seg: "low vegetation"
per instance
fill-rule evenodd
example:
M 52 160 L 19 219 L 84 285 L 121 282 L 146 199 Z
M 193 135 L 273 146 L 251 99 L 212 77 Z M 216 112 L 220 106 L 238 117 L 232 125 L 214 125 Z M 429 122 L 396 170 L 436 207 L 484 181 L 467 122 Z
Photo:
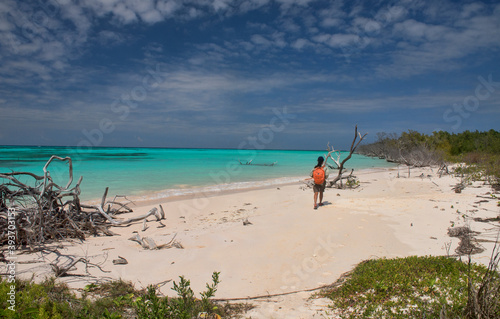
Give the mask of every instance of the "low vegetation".
M 190 287 L 190 281 L 181 276 L 179 283 L 174 282 L 174 289 L 178 296 L 174 298 L 158 296 L 157 286 L 150 286 L 143 290 L 136 290 L 131 283 L 120 280 L 99 284 L 89 284 L 83 290 L 81 297 L 77 297 L 65 284 L 56 282 L 56 278 L 51 278 L 39 283 L 28 280 L 16 280 L 14 284 L 0 278 L 0 295 L 7 297 L 12 285 L 15 285 L 16 297 L 15 312 L 8 308 L 10 305 L 3 297 L 0 303 L 0 318 L 31 318 L 35 319 L 64 318 L 154 318 L 173 318 L 177 319 L 204 318 L 211 319 L 222 318 L 229 318 L 250 307 L 242 304 L 231 305 L 227 304 L 216 304 L 210 300 L 215 294 L 219 280 L 219 273 L 213 272 L 212 283 L 207 285 L 207 290 L 200 293 L 201 299 L 196 298 L 194 293 Z
M 497 246 L 493 251 L 489 267 L 465 262 L 449 257 L 411 257 L 391 259 L 381 259 L 364 261 L 330 288 L 323 290 L 319 295 L 330 298 L 334 304 L 325 313 L 326 317 L 355 318 L 439 318 L 448 319 L 461 318 L 480 319 L 500 318 L 500 276 L 498 272 L 500 254 Z M 89 284 L 83 289 L 81 297 L 77 297 L 65 284 L 58 283 L 52 278 L 38 284 L 31 281 L 16 280 L 15 284 L 16 288 L 16 311 L 9 311 L 7 301 L 1 301 L 0 317 L 5 318 L 146 318 L 170 318 L 181 319 L 204 318 L 212 319 L 223 318 L 244 318 L 244 312 L 253 307 L 247 304 L 221 304 L 212 302 L 210 298 L 214 297 L 219 281 L 219 273 L 213 272 L 211 285 L 207 283 L 205 292 L 200 293 L 201 299 L 196 298 L 188 280 L 181 276 L 179 282 L 172 288 L 177 294 L 176 298 L 158 296 L 157 286 L 150 286 L 143 290 L 136 290 L 131 283 L 120 280 L 101 284 Z M 7 295 L 12 284 L 4 280 L 0 280 L 0 294 Z
M 15 285 L 16 295 L 15 312 L 8 308 L 9 305 L 3 300 L 0 311 L 0 317 L 5 318 L 35 318 L 39 319 L 52 318 L 122 318 L 121 314 L 125 313 L 133 307 L 133 298 L 137 293 L 133 288 L 132 284 L 121 281 L 117 281 L 100 285 L 91 284 L 86 286 L 81 298 L 77 298 L 75 294 L 64 284 L 56 282 L 55 278 L 51 278 L 39 283 L 35 283 L 28 280 L 16 280 Z M 0 282 L 0 293 L 2 296 L 6 295 L 12 284 L 4 280 Z
M 500 278 L 496 269 L 498 265 L 498 253 L 497 258 L 488 268 L 478 264 L 465 263 L 455 259 L 446 257 L 409 257 L 405 258 L 369 260 L 361 263 L 349 274 L 343 278 L 331 289 L 323 291 L 322 295 L 332 299 L 333 305 L 329 315 L 334 314 L 343 318 L 500 318 Z

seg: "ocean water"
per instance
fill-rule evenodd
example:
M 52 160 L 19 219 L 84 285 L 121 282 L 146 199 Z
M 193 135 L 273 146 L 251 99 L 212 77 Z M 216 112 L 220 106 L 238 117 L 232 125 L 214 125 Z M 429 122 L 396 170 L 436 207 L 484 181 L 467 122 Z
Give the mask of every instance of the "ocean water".
M 256 187 L 266 185 L 281 184 L 306 178 L 316 163 L 317 156 L 326 155 L 325 151 L 213 149 L 130 148 L 115 148 L 99 147 L 88 149 L 65 147 L 48 147 L 0 146 L 0 172 L 22 171 L 43 175 L 43 167 L 52 155 L 71 158 L 73 167 L 73 187 L 81 175 L 83 179 L 81 185 L 81 199 L 86 200 L 100 198 L 107 186 L 111 195 L 121 195 L 151 197 L 165 197 L 186 194 L 198 191 L 215 191 Z M 347 168 L 362 169 L 394 166 L 386 161 L 355 154 L 346 164 Z M 62 186 L 67 184 L 69 180 L 68 163 L 55 160 L 47 168 L 55 182 Z M 21 181 L 33 184 L 33 178 L 26 177 Z M 249 162 L 256 165 L 240 165 Z M 274 162 L 274 166 L 265 166 Z M 349 153 L 341 153 L 345 156 Z M 6 182 L 0 179 L 0 183 Z

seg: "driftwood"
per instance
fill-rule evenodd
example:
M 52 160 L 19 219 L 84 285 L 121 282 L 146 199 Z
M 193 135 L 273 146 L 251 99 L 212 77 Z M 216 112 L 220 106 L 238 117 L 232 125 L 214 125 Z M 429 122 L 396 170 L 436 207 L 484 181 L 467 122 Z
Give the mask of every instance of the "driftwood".
M 352 188 L 357 188 L 359 185 L 359 183 L 354 175 L 354 168 L 347 174 L 345 167 L 345 163 L 350 159 L 363 139 L 365 138 L 367 134 L 362 135 L 362 134 L 358 132 L 357 126 L 356 124 L 354 138 L 351 144 L 348 156 L 341 161 L 341 151 L 334 149 L 328 142 L 327 149 L 328 152 L 325 156 L 325 160 L 324 165 L 333 170 L 338 170 L 337 175 L 331 179 L 327 179 L 326 183 L 326 187 L 333 188 L 331 187 L 344 188 L 343 180 L 347 180 L 346 186 Z M 303 181 L 307 187 L 312 188 L 314 184 L 313 178 L 309 178 Z M 327 163 L 329 158 L 333 161 L 333 165 Z M 333 156 L 336 155 L 336 158 Z
M 136 232 L 136 234 L 128 239 L 129 240 L 134 241 L 138 243 L 145 249 L 153 250 L 166 248 L 167 249 L 172 248 L 185 249 L 179 241 L 175 240 L 175 239 L 177 235 L 176 233 L 171 240 L 168 243 L 164 244 L 157 245 L 155 241 L 152 238 L 146 237 L 141 238 Z
M 114 265 L 123 265 L 128 264 L 128 262 L 124 257 L 118 256 L 118 258 L 113 260 L 114 261 L 112 261 Z
M 108 188 L 106 188 L 100 203 L 96 205 L 86 205 L 80 203 L 80 185 L 83 179 L 81 176 L 75 185 L 70 188 L 73 182 L 73 170 L 71 157 L 52 156 L 43 167 L 43 177 L 29 172 L 20 172 L 0 173 L 0 205 L 0 246 L 9 243 L 9 237 L 15 232 L 16 246 L 25 246 L 32 250 L 52 240 L 61 240 L 72 238 L 83 240 L 90 235 L 115 235 L 108 228 L 112 226 L 124 226 L 147 218 L 155 215 L 157 222 L 166 217 L 161 204 L 159 210 L 154 208 L 144 215 L 120 221 L 113 216 L 134 211 L 127 206 L 129 202 L 119 202 L 116 195 L 112 200 L 107 200 Z M 56 160 L 68 163 L 69 178 L 66 186 L 61 186 L 55 183 L 50 173 L 49 165 Z M 33 181 L 31 183 L 24 181 L 28 179 Z
M 339 188 L 343 188 L 343 180 L 347 180 L 347 184 L 352 185 L 358 186 L 356 181 L 356 177 L 353 175 L 354 169 L 351 169 L 350 173 L 347 174 L 345 167 L 345 163 L 351 158 L 356 149 L 367 134 L 362 135 L 362 134 L 358 132 L 357 126 L 356 124 L 354 138 L 351 144 L 348 156 L 341 161 L 341 153 L 339 150 L 335 150 L 328 142 L 327 149 L 328 152 L 325 156 L 325 165 L 329 168 L 333 170 L 338 170 L 337 174 L 334 178 L 326 180 L 326 187 L 333 187 L 335 186 Z M 312 187 L 314 183 L 311 178 L 306 183 L 307 187 Z M 328 164 L 328 159 L 332 160 L 334 164 Z M 336 158 L 333 156 L 336 155 Z
M 145 223 L 147 217 L 148 217 L 154 214 L 158 222 L 159 220 L 166 218 L 164 217 L 165 215 L 163 209 L 160 204 L 160 208 L 161 212 L 158 212 L 158 209 L 155 207 L 153 208 L 146 214 L 125 220 L 116 220 L 104 211 L 101 205 L 95 205 L 97 206 L 92 206 L 113 225 L 116 226 L 127 225 L 137 221 L 144 220 Z
M 68 273 L 77 263 L 81 262 L 85 264 L 86 273 L 88 274 L 88 265 L 93 266 L 98 268 L 103 272 L 109 273 L 111 271 L 106 271 L 102 269 L 99 265 L 91 263 L 86 259 L 82 257 L 82 258 L 77 259 L 72 261 L 67 265 L 63 266 L 59 266 L 58 264 L 52 263 L 50 265 L 55 274 L 55 277 L 61 277 L 69 275 Z
M 437 173 L 438 173 L 439 177 L 442 177 L 442 175 L 446 175 L 450 174 L 448 167 L 449 166 L 445 163 L 443 163 L 440 167 Z
M 328 166 L 338 170 L 337 176 L 331 180 L 328 181 L 330 187 L 334 186 L 337 182 L 343 180 L 343 174 L 345 173 L 344 168 L 345 163 L 351 158 L 356 149 L 364 138 L 367 136 L 366 132 L 363 136 L 360 132 L 359 134 L 357 126 L 356 124 L 355 129 L 354 138 L 351 145 L 348 156 L 341 161 L 340 160 L 340 155 L 341 157 L 340 151 L 336 150 L 328 144 L 328 154 L 326 155 L 325 164 L 330 158 L 334 162 L 335 166 Z M 337 154 L 337 158 L 333 158 L 333 154 Z M 352 175 L 353 171 L 349 174 Z

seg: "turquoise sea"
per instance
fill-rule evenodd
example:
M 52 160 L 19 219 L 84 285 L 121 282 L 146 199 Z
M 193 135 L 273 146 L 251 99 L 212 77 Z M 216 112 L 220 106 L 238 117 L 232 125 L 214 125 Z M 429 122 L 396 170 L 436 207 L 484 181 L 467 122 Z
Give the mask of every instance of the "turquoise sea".
M 256 187 L 266 185 L 281 184 L 306 178 L 315 164 L 318 156 L 325 155 L 326 151 L 268 150 L 211 149 L 133 148 L 97 147 L 93 148 L 51 147 L 0 146 L 0 172 L 23 171 L 43 175 L 43 167 L 52 155 L 63 157 L 70 156 L 73 163 L 74 185 L 80 176 L 83 176 L 81 198 L 85 200 L 100 198 L 107 186 L 111 195 L 145 196 L 152 197 L 165 197 L 185 194 L 197 191 L 215 191 Z M 347 168 L 362 169 L 378 167 L 390 167 L 394 165 L 383 160 L 371 158 L 355 154 L 347 163 Z M 66 162 L 54 161 L 48 168 L 53 180 L 60 185 L 66 185 L 68 181 L 68 166 Z M 257 165 L 240 165 L 240 161 L 244 163 L 250 162 Z M 34 183 L 28 177 L 22 181 Z M 276 163 L 272 166 L 259 165 Z M 0 183 L 6 182 L 0 179 Z

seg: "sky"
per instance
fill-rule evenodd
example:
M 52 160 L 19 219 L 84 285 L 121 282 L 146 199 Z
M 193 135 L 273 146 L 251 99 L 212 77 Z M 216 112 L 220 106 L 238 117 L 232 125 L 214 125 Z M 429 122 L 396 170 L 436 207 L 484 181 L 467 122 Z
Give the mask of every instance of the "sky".
M 338 149 L 347 149 L 353 138 L 356 124 L 361 133 L 368 133 L 366 142 L 375 142 L 377 132 L 398 133 L 412 129 L 427 134 L 440 130 L 451 132 L 500 130 L 500 1 L 403 0 L 399 1 L 227 0 L 39 0 L 29 1 L 1 0 L 0 8 L 0 145 L 55 145 L 88 148 L 104 146 L 278 149 L 325 149 L 328 143 Z

